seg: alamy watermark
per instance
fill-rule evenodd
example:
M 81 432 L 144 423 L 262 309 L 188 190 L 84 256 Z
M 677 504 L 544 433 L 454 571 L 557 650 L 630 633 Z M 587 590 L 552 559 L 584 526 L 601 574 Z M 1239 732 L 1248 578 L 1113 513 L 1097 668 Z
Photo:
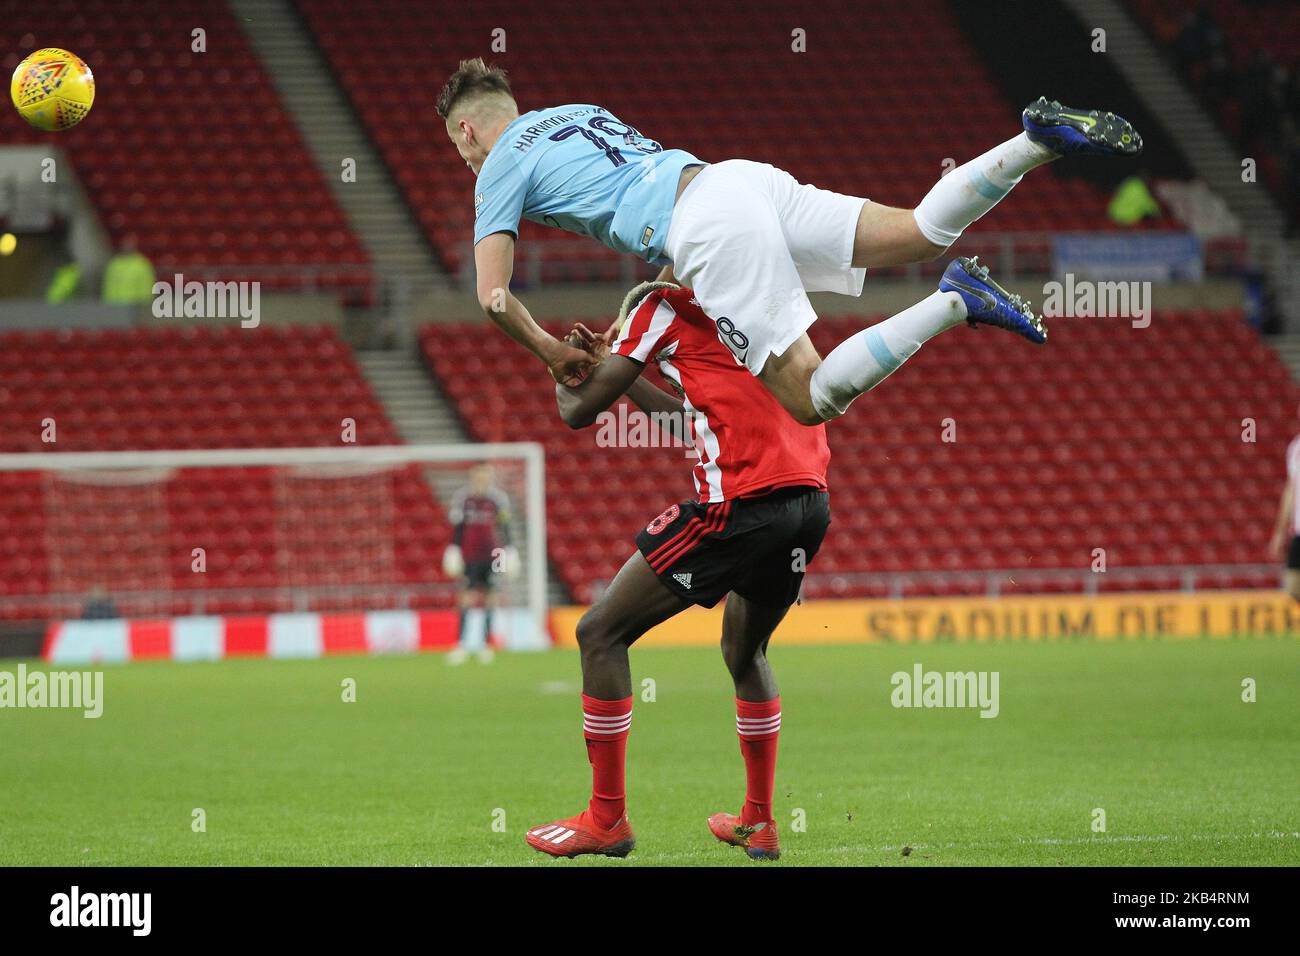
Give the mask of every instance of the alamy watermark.
M 256 328 L 260 323 L 260 281 L 185 281 L 182 274 L 176 273 L 171 282 L 157 280 L 152 287 L 153 296 L 152 313 L 156 318 L 199 318 L 240 319 L 240 326 L 247 329 Z
M 981 718 L 995 718 L 1000 711 L 999 692 L 1000 672 L 955 672 L 925 671 L 920 663 L 916 663 L 912 671 L 897 671 L 891 677 L 890 682 L 894 689 L 891 694 L 891 704 L 896 708 L 979 708 Z
M 1065 273 L 1064 282 L 1053 280 L 1043 286 L 1043 314 L 1045 318 L 1062 317 L 1079 317 L 1130 318 L 1134 328 L 1147 328 L 1151 323 L 1152 282 L 1146 281 L 1097 281 L 1075 278 L 1074 273 Z
M 686 411 L 660 412 L 645 412 L 620 403 L 615 410 L 602 411 L 596 418 L 597 431 L 595 438 L 597 446 L 602 448 L 627 447 L 682 448 L 694 453 L 695 447 L 692 426 L 695 417 Z
M 103 671 L 62 671 L 28 670 L 25 664 L 20 663 L 15 672 L 0 669 L 0 708 L 39 708 L 82 709 L 84 718 L 95 719 L 103 715 Z
M 78 885 L 72 885 L 69 892 L 53 894 L 50 899 L 51 911 L 49 920 L 52 927 L 129 927 L 135 937 L 148 936 L 151 931 L 151 912 L 152 894 L 147 892 L 102 893 L 82 892 Z

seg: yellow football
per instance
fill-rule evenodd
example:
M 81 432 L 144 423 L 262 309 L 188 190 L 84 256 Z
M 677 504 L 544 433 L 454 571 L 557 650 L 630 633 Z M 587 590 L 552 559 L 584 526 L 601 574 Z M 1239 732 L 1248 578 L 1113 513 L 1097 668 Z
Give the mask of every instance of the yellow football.
M 11 80 L 11 98 L 20 115 L 32 126 L 45 131 L 55 131 L 70 128 L 86 117 L 93 103 L 95 92 L 94 76 L 88 65 L 74 54 L 60 48 L 45 48 L 33 52 L 18 65 Z

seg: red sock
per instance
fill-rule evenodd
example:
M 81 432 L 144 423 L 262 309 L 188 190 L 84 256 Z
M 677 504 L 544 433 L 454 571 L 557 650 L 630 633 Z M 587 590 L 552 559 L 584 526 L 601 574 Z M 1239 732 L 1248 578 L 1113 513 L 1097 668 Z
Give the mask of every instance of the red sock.
M 613 827 L 625 814 L 625 763 L 626 741 L 630 728 L 632 709 L 632 696 L 612 701 L 593 698 L 583 694 L 583 726 L 589 760 L 594 774 L 590 810 L 597 824 L 607 829 Z
M 747 825 L 772 821 L 772 806 L 778 739 L 781 720 L 781 702 L 779 696 L 769 701 L 750 702 L 737 699 L 737 731 L 740 738 L 740 747 L 746 767 L 746 799 L 741 816 L 741 823 Z

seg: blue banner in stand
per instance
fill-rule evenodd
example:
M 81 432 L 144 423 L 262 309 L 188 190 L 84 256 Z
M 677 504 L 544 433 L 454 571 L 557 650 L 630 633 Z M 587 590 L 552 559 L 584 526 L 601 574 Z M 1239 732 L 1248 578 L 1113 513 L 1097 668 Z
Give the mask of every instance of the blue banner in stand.
M 1078 279 L 1113 279 L 1147 281 L 1199 281 L 1203 278 L 1204 264 L 1202 243 L 1193 235 L 1181 233 L 1125 235 L 1062 235 L 1055 238 L 1053 246 L 1053 271 L 1058 278 L 1072 275 Z

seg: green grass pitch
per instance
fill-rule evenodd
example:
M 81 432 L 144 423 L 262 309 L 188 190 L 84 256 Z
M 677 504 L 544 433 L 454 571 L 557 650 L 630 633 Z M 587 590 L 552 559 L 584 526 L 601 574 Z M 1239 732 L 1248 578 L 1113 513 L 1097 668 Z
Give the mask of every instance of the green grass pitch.
M 750 865 L 1239 865 L 1300 863 L 1300 673 L 1293 640 L 773 647 L 771 657 L 782 687 L 784 716 L 775 800 L 785 856 L 777 864 L 757 864 L 711 838 L 703 821 L 715 810 L 738 810 L 743 790 L 731 688 L 716 650 L 644 647 L 632 651 L 637 697 L 629 751 L 629 809 L 639 846 L 627 860 L 550 861 L 525 846 L 525 829 L 577 812 L 586 802 L 590 777 L 580 731 L 576 653 L 501 655 L 495 664 L 449 668 L 442 655 L 297 661 L 241 660 L 201 664 L 142 662 L 105 668 L 105 711 L 97 721 L 72 711 L 0 709 L 0 864 L 11 865 Z M 889 676 L 917 662 L 929 670 L 998 671 L 1001 714 L 984 720 L 974 710 L 894 709 Z M 1257 703 L 1242 702 L 1244 678 L 1257 681 Z M 357 702 L 343 703 L 342 681 L 355 679 Z M 206 813 L 206 833 L 191 829 L 194 808 Z M 653 678 L 655 701 L 640 700 L 640 683 Z M 1105 832 L 1093 832 L 1094 809 L 1105 810 Z

